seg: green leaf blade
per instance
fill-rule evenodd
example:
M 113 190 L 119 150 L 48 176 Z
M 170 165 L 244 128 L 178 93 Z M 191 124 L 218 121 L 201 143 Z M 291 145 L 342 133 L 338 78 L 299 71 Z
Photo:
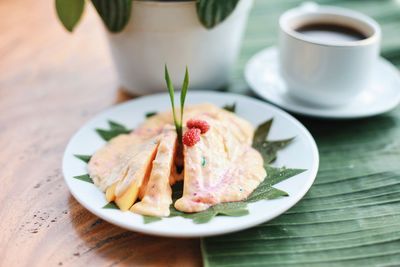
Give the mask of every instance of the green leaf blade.
M 234 10 L 238 4 L 239 0 L 196 0 L 196 9 L 198 17 L 200 21 L 205 27 L 209 29 L 213 28 L 225 20 Z
M 150 216 L 142 215 L 143 219 L 143 223 L 146 224 L 147 224 L 155 222 L 160 221 L 163 219 L 160 217 Z
M 114 138 L 122 134 L 128 134 L 132 131 L 131 130 L 118 128 L 110 129 L 109 130 L 105 129 L 97 128 L 95 130 L 103 140 L 108 142 L 109 141 Z
M 149 118 L 153 116 L 157 115 L 157 112 L 153 111 L 151 112 L 147 112 L 145 115 L 146 118 Z
M 93 181 L 89 175 L 90 174 L 83 174 L 85 175 L 74 176 L 73 178 L 86 182 L 94 184 L 92 183 L 94 183 Z
M 56 0 L 55 2 L 55 6 L 57 14 L 59 19 L 66 29 L 70 32 L 72 32 L 79 21 L 82 15 L 84 7 L 85 1 L 83 0 Z
M 246 201 L 246 202 L 251 203 L 256 202 L 262 200 L 270 200 L 275 199 L 286 196 L 288 196 L 290 195 L 286 192 L 270 186 L 261 191 L 254 192 Z
M 97 11 L 107 29 L 111 32 L 115 33 L 120 32 L 124 29 L 128 22 L 130 18 L 132 5 L 132 0 L 92 0 L 92 3 Z
M 232 103 L 234 104 L 227 104 L 223 106 L 223 109 L 233 113 L 237 112 L 236 111 L 236 102 Z
M 172 108 L 173 118 L 177 133 L 179 133 L 181 126 L 178 121 L 176 116 L 175 105 L 174 100 L 175 102 L 174 92 L 175 90 L 171 80 L 170 77 L 167 66 L 166 64 L 164 69 L 165 75 L 165 79 L 168 91 L 170 98 L 171 106 Z
M 114 209 L 119 210 L 119 208 L 114 202 L 110 202 L 108 203 L 104 206 L 101 208 L 106 209 Z
M 108 123 L 110 127 L 110 129 L 115 130 L 128 130 L 125 126 L 117 122 L 110 120 L 109 119 Z
M 75 154 L 74 156 L 79 159 L 86 163 L 90 163 L 89 162 L 91 158 L 91 155 L 87 155 Z
M 182 125 L 183 118 L 184 108 L 186 96 L 189 85 L 189 79 L 188 68 L 186 67 L 184 79 L 182 86 L 180 97 L 180 122 Z
M 296 169 L 283 167 L 279 168 L 270 166 L 267 166 L 266 169 L 267 175 L 267 179 L 266 177 L 265 182 L 272 186 L 280 182 L 297 175 L 306 171 L 305 169 Z
M 253 139 L 253 147 L 257 148 L 259 146 L 265 142 L 269 133 L 271 126 L 273 122 L 273 119 L 270 119 L 258 126 L 256 130 L 255 131 Z

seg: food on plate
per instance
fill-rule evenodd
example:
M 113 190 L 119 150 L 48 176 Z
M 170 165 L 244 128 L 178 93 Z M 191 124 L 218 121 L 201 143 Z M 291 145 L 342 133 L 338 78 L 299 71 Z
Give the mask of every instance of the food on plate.
M 202 211 L 216 204 L 229 202 L 245 200 L 266 177 L 262 156 L 252 146 L 254 129 L 251 124 L 233 113 L 208 103 L 185 106 L 181 123 L 182 127 L 182 137 L 177 134 L 173 111 L 162 112 L 148 118 L 131 133 L 120 135 L 114 138 L 92 156 L 88 166 L 90 176 L 98 187 L 105 192 L 108 201 L 114 201 L 119 208 L 124 211 L 128 210 L 144 215 L 164 217 L 169 215 L 172 202 L 172 193 L 171 186 L 178 181 L 183 179 L 183 195 L 173 204 L 177 210 L 190 213 Z

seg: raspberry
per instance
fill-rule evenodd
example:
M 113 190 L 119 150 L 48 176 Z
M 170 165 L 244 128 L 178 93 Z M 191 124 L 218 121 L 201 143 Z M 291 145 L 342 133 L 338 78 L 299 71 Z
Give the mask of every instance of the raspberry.
M 196 128 L 191 128 L 193 129 L 188 129 L 184 134 L 182 140 L 183 144 L 190 147 L 195 145 L 196 143 L 200 141 L 200 138 L 201 130 Z
M 209 129 L 210 128 L 209 124 L 205 121 L 203 120 L 199 120 L 191 119 L 187 121 L 187 127 L 191 129 L 194 128 L 200 129 L 201 133 L 202 134 L 206 133 Z

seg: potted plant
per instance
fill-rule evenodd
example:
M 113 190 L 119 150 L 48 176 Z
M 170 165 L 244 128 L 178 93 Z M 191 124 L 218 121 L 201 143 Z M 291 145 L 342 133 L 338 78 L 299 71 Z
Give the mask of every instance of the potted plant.
M 229 75 L 239 51 L 242 37 L 247 19 L 253 0 L 188 0 L 172 1 L 124 0 L 90 0 L 107 28 L 106 33 L 108 38 L 112 56 L 122 87 L 127 91 L 133 94 L 144 94 L 164 90 L 163 69 L 166 63 L 169 67 L 171 76 L 173 81 L 180 81 L 180 75 L 187 65 L 191 71 L 191 89 L 215 89 L 225 86 L 228 82 Z M 57 13 L 59 18 L 67 30 L 72 32 L 79 21 L 85 5 L 85 0 L 55 0 Z

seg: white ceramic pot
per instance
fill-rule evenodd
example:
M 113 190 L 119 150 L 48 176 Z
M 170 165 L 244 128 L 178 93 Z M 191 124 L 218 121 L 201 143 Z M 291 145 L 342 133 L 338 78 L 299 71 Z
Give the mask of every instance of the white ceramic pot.
M 241 0 L 231 15 L 224 21 L 213 29 L 207 30 L 198 20 L 195 1 L 179 2 L 133 1 L 131 17 L 125 29 L 119 34 L 107 33 L 113 58 L 118 74 L 120 83 L 125 90 L 133 94 L 146 94 L 166 90 L 164 76 L 164 67 L 166 63 L 175 87 L 180 89 L 184 76 L 185 66 L 188 65 L 190 76 L 190 89 L 217 89 L 227 84 L 231 70 L 240 50 L 240 46 L 247 19 L 253 0 Z

